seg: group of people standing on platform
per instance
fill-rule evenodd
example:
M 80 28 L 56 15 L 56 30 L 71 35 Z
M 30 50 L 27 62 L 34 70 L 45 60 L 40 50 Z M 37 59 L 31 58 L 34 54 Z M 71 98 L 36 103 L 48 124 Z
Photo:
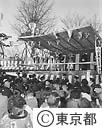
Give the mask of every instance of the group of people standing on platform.
M 95 79 L 91 77 L 89 82 L 85 79 L 83 79 L 80 83 L 79 80 L 79 76 L 77 75 L 74 76 L 74 84 L 70 83 L 68 79 L 66 74 L 63 74 L 63 75 L 62 79 L 58 78 L 54 80 L 48 80 L 50 79 L 44 80 L 46 79 L 42 76 L 39 80 L 36 78 L 36 74 L 33 74 L 28 76 L 27 73 L 23 72 L 21 77 L 19 72 L 17 73 L 17 77 L 13 77 L 9 76 L 4 72 L 1 72 L 0 75 L 0 128 L 5 128 L 13 126 L 17 125 L 16 126 L 16 128 L 32 128 L 33 115 L 33 108 L 101 108 L 102 106 L 102 89 L 101 84 L 95 84 Z

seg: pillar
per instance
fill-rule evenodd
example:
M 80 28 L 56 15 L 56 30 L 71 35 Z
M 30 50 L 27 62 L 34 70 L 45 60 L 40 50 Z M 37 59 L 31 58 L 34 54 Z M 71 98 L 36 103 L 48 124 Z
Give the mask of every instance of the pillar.
M 99 75 L 96 75 L 96 84 L 99 84 Z
M 75 62 L 78 63 L 79 63 L 80 55 L 81 54 L 76 54 L 76 58 Z M 79 64 L 76 64 L 75 66 L 75 70 L 78 71 L 79 69 Z
M 90 55 L 90 62 L 94 62 L 94 54 L 93 51 Z M 94 64 L 90 64 L 90 70 L 94 70 Z

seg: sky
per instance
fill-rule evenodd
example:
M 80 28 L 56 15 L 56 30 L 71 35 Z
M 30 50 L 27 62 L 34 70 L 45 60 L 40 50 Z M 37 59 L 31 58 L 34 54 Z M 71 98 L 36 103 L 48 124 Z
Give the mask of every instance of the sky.
M 102 9 L 102 0 L 49 0 L 49 2 L 53 2 L 54 4 L 53 8 L 52 13 L 53 14 L 57 17 L 58 21 L 57 19 L 57 26 L 55 27 L 61 27 L 61 24 L 60 19 L 65 17 L 65 16 L 73 13 L 77 13 L 83 16 L 90 17 L 95 14 L 102 20 L 102 15 L 101 17 Z M 1 21 L 0 31 L 2 31 L 6 32 L 6 33 L 11 35 L 15 35 L 14 31 L 11 29 L 11 25 L 10 24 L 14 23 L 14 17 L 17 13 L 17 6 L 19 6 L 19 0 L 0 0 L 0 13 L 1 11 L 4 15 L 2 22 Z
M 74 13 L 77 13 L 88 18 L 92 17 L 95 14 L 99 17 L 102 22 L 102 0 L 49 0 L 50 4 L 51 3 L 53 2 L 54 4 L 52 12 L 52 15 L 55 15 L 57 19 L 56 24 L 56 29 L 60 29 L 62 26 L 62 24 L 60 20 L 61 19 L 65 17 L 67 16 L 65 15 L 70 15 Z M 0 0 L 0 13 L 3 13 L 3 19 L 1 23 L 0 21 L 0 33 L 2 32 L 13 37 L 13 38 L 9 40 L 13 40 L 16 41 L 17 39 L 17 35 L 16 35 L 11 27 L 11 23 L 12 25 L 15 21 L 15 16 L 17 13 L 17 6 L 19 6 L 20 0 Z M 9 49 L 8 50 L 7 55 L 9 54 L 10 56 L 14 54 L 19 48 L 21 52 L 21 46 L 18 46 L 18 48 L 14 46 L 15 47 L 13 47 Z M 22 49 L 23 51 L 23 47 L 22 45 Z M 6 50 L 7 52 L 7 49 Z

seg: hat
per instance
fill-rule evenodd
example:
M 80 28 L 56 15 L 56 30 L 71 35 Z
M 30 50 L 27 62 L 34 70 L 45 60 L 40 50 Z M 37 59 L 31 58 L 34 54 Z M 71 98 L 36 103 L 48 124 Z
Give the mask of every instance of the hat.
M 36 74 L 33 74 L 32 77 L 36 77 Z
M 66 76 L 66 74 L 63 74 L 63 76 Z
M 102 89 L 100 88 L 95 88 L 94 91 L 98 94 L 102 93 Z
M 45 79 L 45 75 L 43 74 L 41 75 L 40 76 L 41 81 L 42 80 Z
M 77 75 L 75 75 L 74 78 L 79 79 L 79 76 Z
M 4 83 L 9 80 L 5 79 L 4 78 L 3 83 Z
M 95 82 L 95 78 L 91 77 L 90 76 L 90 81 Z
M 20 71 L 17 71 L 16 74 L 19 75 L 20 73 Z

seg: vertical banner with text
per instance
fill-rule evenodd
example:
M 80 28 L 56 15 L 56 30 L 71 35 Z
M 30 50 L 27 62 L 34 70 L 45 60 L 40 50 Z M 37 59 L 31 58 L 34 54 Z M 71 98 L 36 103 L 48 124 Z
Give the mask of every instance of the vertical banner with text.
M 98 74 L 101 74 L 101 43 L 100 39 L 96 37 L 95 42 L 95 46 L 96 58 L 97 70 Z

